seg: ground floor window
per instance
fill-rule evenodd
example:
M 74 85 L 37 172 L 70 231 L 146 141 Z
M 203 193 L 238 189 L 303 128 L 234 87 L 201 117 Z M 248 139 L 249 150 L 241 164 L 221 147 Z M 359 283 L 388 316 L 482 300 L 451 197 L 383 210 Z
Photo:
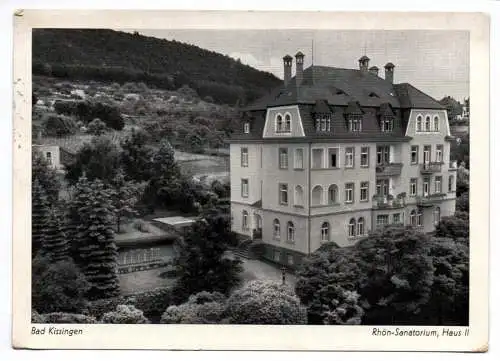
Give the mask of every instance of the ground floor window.
M 394 215 L 393 213 L 393 219 L 392 223 L 395 224 L 399 224 L 401 223 L 400 219 L 400 215 L 399 213 L 395 213 Z
M 293 255 L 288 255 L 287 257 L 287 261 L 289 265 L 293 265 L 294 263 L 294 259 Z
M 436 207 L 434 210 L 434 224 L 437 225 L 439 224 L 440 220 L 440 207 Z
M 288 222 L 287 227 L 287 241 L 290 242 L 294 242 L 295 234 L 295 228 L 293 223 L 292 222 Z
M 356 222 L 354 218 L 353 218 L 349 221 L 348 228 L 348 236 L 350 237 L 354 237 L 356 234 Z
M 275 250 L 273 253 L 273 260 L 276 262 L 280 262 L 281 255 L 280 251 Z
M 365 222 L 363 217 L 361 217 L 358 219 L 357 228 L 357 232 L 358 236 L 364 235 L 365 233 Z
M 248 221 L 248 213 L 247 211 L 243 211 L 242 214 L 242 227 L 245 231 L 246 230 L 249 228 Z
M 420 209 L 418 210 L 412 210 L 410 213 L 410 225 L 413 226 L 422 226 L 423 224 L 423 216 L 421 211 Z
M 377 227 L 382 227 L 388 224 L 389 224 L 389 215 L 385 214 L 381 214 L 383 215 L 377 215 L 376 221 Z
M 329 224 L 328 222 L 324 222 L 321 227 L 321 241 L 325 242 L 329 241 Z
M 275 219 L 273 222 L 273 235 L 274 239 L 279 240 L 280 238 L 280 223 L 278 219 Z

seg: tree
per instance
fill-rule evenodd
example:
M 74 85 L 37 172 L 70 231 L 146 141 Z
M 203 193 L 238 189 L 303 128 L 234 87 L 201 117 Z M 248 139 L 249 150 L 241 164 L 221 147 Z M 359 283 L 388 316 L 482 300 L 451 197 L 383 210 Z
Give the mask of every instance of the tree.
M 80 149 L 76 155 L 74 162 L 67 166 L 66 178 L 73 186 L 83 174 L 90 180 L 99 179 L 105 183 L 109 184 L 116 175 L 120 167 L 120 152 L 116 144 L 108 137 L 104 136 L 92 138 L 91 142 L 86 144 Z
M 125 173 L 127 177 L 138 182 L 150 180 L 150 170 L 153 154 L 153 149 L 148 144 L 150 136 L 145 131 L 133 129 L 130 135 L 125 138 L 121 143 L 122 152 L 121 155 L 121 162 Z
M 468 213 L 469 211 L 469 193 L 468 191 L 463 193 L 457 198 L 456 203 L 456 210 L 461 212 L 465 212 Z
M 456 193 L 457 197 L 459 197 L 464 193 L 469 191 L 469 170 L 465 168 L 465 162 L 462 162 L 459 167 L 457 171 L 457 176 Z
M 81 312 L 85 307 L 87 302 L 85 296 L 90 286 L 85 277 L 74 263 L 68 259 L 56 262 L 47 258 L 38 256 L 33 260 L 32 273 L 32 308 L 40 313 L 57 312 Z
M 32 188 L 34 185 L 35 181 L 37 181 L 39 185 L 44 191 L 48 202 L 50 206 L 55 206 L 58 201 L 61 185 L 59 180 L 55 169 L 49 167 L 48 163 L 43 156 L 39 152 L 34 150 L 32 153 Z
M 95 136 L 99 136 L 104 134 L 106 132 L 107 128 L 106 124 L 98 118 L 96 118 L 90 122 L 87 127 L 87 132 Z
M 40 184 L 36 178 L 32 186 L 32 257 L 34 257 L 43 245 L 45 228 L 48 220 L 50 210 L 45 193 L 44 189 L 40 185 Z
M 56 262 L 70 259 L 69 258 L 69 243 L 63 228 L 60 215 L 56 209 L 52 209 L 49 213 L 47 221 L 45 224 L 43 241 L 41 247 L 40 254 L 52 262 Z
M 229 217 L 225 214 L 217 213 L 208 215 L 194 223 L 190 231 L 187 235 L 176 242 L 177 253 L 174 262 L 179 277 L 176 284 L 176 292 L 186 296 L 203 291 L 216 292 L 226 294 L 241 282 L 240 275 L 242 271 L 241 261 L 228 258 L 225 253 L 230 245 L 236 245 L 236 238 L 230 229 Z
M 59 114 L 48 114 L 43 117 L 43 124 L 44 134 L 57 137 L 74 134 L 77 130 L 76 121 L 71 117 Z
M 224 313 L 226 300 L 224 295 L 218 292 L 210 293 L 204 291 L 190 296 L 188 301 L 180 305 L 173 305 L 168 307 L 162 316 L 161 323 L 169 324 L 173 323 L 178 324 L 214 324 L 219 323 L 222 321 Z
M 297 281 L 295 290 L 302 303 L 307 307 L 309 324 L 360 324 L 364 311 L 358 304 L 359 296 L 357 292 L 359 285 L 358 281 L 361 277 L 361 271 L 358 265 L 359 259 L 355 249 L 332 247 L 321 247 L 309 257 L 305 259 L 302 265 L 297 271 Z
M 368 307 L 364 320 L 365 324 L 397 324 L 407 322 L 429 301 L 433 279 L 433 267 L 428 245 L 429 236 L 412 228 L 389 226 L 375 231 L 355 245 L 360 259 L 359 263 L 362 273 L 359 291 L 362 299 L 368 301 Z
M 461 103 L 452 97 L 448 96 L 446 96 L 439 101 L 440 104 L 446 107 L 448 118 L 451 121 L 455 120 L 456 116 L 461 115 L 462 113 L 462 107 L 463 107 Z
M 456 240 L 462 238 L 469 239 L 469 219 L 464 217 L 460 213 L 459 217 L 455 216 L 442 217 L 442 218 L 436 227 L 435 235 L 438 237 L 447 237 Z
M 137 215 L 137 211 L 134 208 L 140 197 L 143 189 L 142 185 L 130 181 L 126 181 L 122 170 L 120 170 L 116 175 L 111 184 L 112 188 L 112 204 L 114 208 L 114 215 L 116 227 L 116 232 L 120 232 L 121 223 L 123 219 Z
M 290 325 L 303 324 L 307 324 L 307 312 L 305 307 L 301 304 L 299 299 L 290 287 L 273 282 L 267 281 L 250 281 L 241 288 L 234 291 L 227 301 L 226 313 L 229 324 L 286 324 Z
M 76 222 L 76 236 L 74 240 L 78 260 L 81 268 L 91 286 L 88 295 L 90 299 L 106 298 L 116 296 L 118 292 L 117 263 L 117 248 L 114 241 L 113 223 L 113 213 L 110 193 L 99 179 L 89 183 L 85 177 L 81 177 L 76 186 L 75 195 L 72 205 L 73 222 Z M 74 215 L 76 209 L 78 216 Z

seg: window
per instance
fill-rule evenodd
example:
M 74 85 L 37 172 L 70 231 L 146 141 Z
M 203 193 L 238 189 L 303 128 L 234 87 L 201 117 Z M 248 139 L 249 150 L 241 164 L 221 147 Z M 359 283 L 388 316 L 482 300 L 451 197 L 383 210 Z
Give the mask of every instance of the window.
M 313 188 L 312 193 L 311 201 L 313 206 L 318 205 L 322 205 L 323 191 L 322 186 L 318 185 Z
M 434 216 L 434 225 L 438 225 L 440 221 L 440 207 L 436 207 L 434 210 L 433 214 Z
M 388 224 L 389 224 L 389 215 L 385 214 L 381 215 L 377 215 L 376 221 L 377 225 L 377 227 L 382 227 Z
M 453 192 L 454 186 L 454 176 L 452 175 L 449 176 L 448 188 L 448 192 Z
M 289 265 L 293 265 L 294 263 L 294 259 L 293 255 L 290 255 L 290 253 L 287 257 L 287 261 Z
M 313 149 L 312 152 L 312 158 L 313 156 L 312 164 L 312 168 L 317 168 L 315 169 L 323 168 L 323 149 Z
M 241 148 L 241 167 L 248 167 L 248 148 Z
M 442 193 L 442 176 L 436 176 L 435 179 L 435 193 Z
M 291 118 L 290 114 L 286 114 L 285 117 L 285 127 L 284 131 L 287 132 L 291 132 Z
M 419 147 L 417 146 L 411 146 L 411 164 L 418 164 L 418 155 Z
M 256 214 L 254 216 L 255 220 L 255 224 L 257 229 L 260 230 L 262 229 L 262 217 L 260 215 Z
M 295 149 L 294 164 L 294 168 L 297 169 L 302 169 L 304 168 L 303 161 L 303 149 L 301 148 L 297 149 Z
M 316 121 L 316 131 L 319 132 L 330 132 L 331 128 L 331 119 L 328 117 L 324 118 L 317 118 Z
M 327 222 L 323 222 L 323 223 L 321 226 L 321 241 L 325 242 L 329 241 L 329 223 Z
M 416 211 L 414 210 L 413 209 L 410 213 L 410 225 L 412 226 L 416 226 L 417 224 Z
M 333 204 L 337 203 L 338 191 L 338 190 L 337 186 L 333 184 L 334 185 L 330 185 L 328 189 L 328 202 L 330 205 Z
M 353 119 L 349 119 L 349 130 L 352 132 L 360 132 L 362 129 L 362 123 L 360 118 L 351 118 Z
M 365 222 L 363 217 L 361 217 L 358 219 L 357 226 L 357 235 L 360 236 L 364 235 L 365 233 Z
M 273 238 L 276 239 L 280 240 L 280 223 L 278 219 L 274 219 L 273 224 Z
M 362 147 L 361 149 L 360 162 L 360 166 L 363 167 L 369 167 L 369 147 Z
M 354 218 L 351 218 L 348 225 L 348 236 L 351 237 L 355 237 L 356 235 L 356 222 Z
M 384 132 L 391 132 L 393 129 L 393 118 L 389 116 L 385 116 L 382 118 L 381 125 L 381 131 Z
M 53 164 L 52 159 L 52 153 L 50 152 L 46 152 L 46 160 L 48 165 L 52 165 Z
M 443 162 L 443 145 L 437 145 L 436 148 L 436 162 L 441 163 Z
M 402 223 L 400 221 L 400 215 L 399 213 L 395 213 L 394 215 L 393 213 L 393 219 L 392 223 L 394 224 L 398 224 Z
M 423 225 L 422 220 L 423 217 L 422 212 L 419 208 L 416 215 L 416 222 L 418 227 L 419 225 L 419 227 Z
M 345 186 L 345 202 L 348 203 L 352 203 L 354 198 L 354 183 L 346 183 Z
M 294 202 L 295 206 L 303 207 L 303 188 L 299 185 L 298 184 L 295 188 L 295 200 Z
M 290 242 L 294 242 L 295 236 L 295 228 L 293 223 L 289 221 L 287 224 L 287 241 Z
M 377 165 L 379 165 L 388 164 L 390 161 L 390 146 L 378 146 L 377 149 Z
M 423 194 L 424 196 L 428 196 L 429 194 L 429 185 L 430 181 L 429 177 L 424 177 L 423 182 Z
M 329 162 L 328 166 L 331 168 L 337 168 L 339 167 L 338 156 L 338 148 L 332 148 L 328 149 L 328 162 Z
M 426 132 L 430 132 L 431 130 L 431 120 L 430 116 L 426 116 L 425 121 L 425 130 Z
M 247 179 L 242 179 L 241 182 L 241 195 L 243 198 L 247 198 L 249 195 L 249 180 Z
M 418 115 L 416 121 L 416 130 L 417 132 L 421 132 L 422 130 L 422 116 L 420 115 Z
M 423 163 L 426 164 L 430 163 L 431 146 L 429 145 L 425 145 L 423 151 Z
M 376 191 L 378 196 L 388 196 L 389 192 L 389 179 L 378 179 L 376 182 Z
M 410 181 L 410 193 L 409 191 L 410 196 L 416 196 L 417 192 L 417 178 L 411 178 Z
M 242 214 L 242 229 L 244 230 L 248 230 L 249 227 L 248 222 L 248 213 L 247 211 L 243 211 Z
M 288 149 L 286 148 L 279 148 L 279 168 L 282 169 L 288 169 Z
M 288 185 L 286 184 L 280 184 L 279 187 L 279 203 L 282 205 L 288 205 Z
M 368 201 L 369 197 L 368 189 L 369 185 L 369 182 L 361 182 L 360 187 L 360 201 Z
M 280 262 L 281 256 L 281 252 L 276 250 L 275 250 L 273 254 L 273 258 L 275 262 Z
M 249 122 L 245 122 L 244 125 L 244 133 L 248 134 L 250 131 L 250 124 Z
M 348 168 L 353 168 L 354 166 L 354 147 L 348 147 L 347 149 L 346 147 L 345 160 L 345 167 Z
M 276 117 L 276 132 L 283 132 L 283 119 L 280 113 Z
M 436 132 L 439 132 L 439 127 L 440 123 L 439 118 L 440 117 L 436 116 L 434 118 L 434 129 L 432 129 Z

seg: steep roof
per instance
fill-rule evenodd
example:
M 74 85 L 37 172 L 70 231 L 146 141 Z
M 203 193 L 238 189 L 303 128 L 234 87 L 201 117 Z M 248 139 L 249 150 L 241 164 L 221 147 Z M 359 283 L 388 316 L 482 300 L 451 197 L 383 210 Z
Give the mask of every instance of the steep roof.
M 446 108 L 434 99 L 408 83 L 395 84 L 394 87 L 398 95 L 402 108 L 415 108 L 438 109 L 444 109 Z

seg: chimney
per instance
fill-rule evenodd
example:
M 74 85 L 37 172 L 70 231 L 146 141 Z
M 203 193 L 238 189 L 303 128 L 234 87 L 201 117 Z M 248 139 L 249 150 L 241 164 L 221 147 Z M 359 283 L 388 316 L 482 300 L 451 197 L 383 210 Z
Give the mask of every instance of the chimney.
M 373 66 L 369 68 L 369 72 L 374 75 L 377 76 L 378 76 L 379 70 L 380 69 L 376 66 Z
M 385 80 L 390 81 L 388 82 L 393 83 L 394 79 L 394 70 L 395 66 L 393 63 L 389 62 L 384 66 L 385 70 Z
M 289 83 L 291 79 L 291 75 L 292 63 L 293 58 L 289 55 L 285 55 L 283 58 L 284 66 L 284 86 L 286 87 Z
M 303 78 L 303 69 L 304 55 L 303 53 L 299 51 L 295 56 L 296 60 L 296 85 L 299 86 L 302 84 Z
M 368 72 L 369 61 L 370 59 L 365 55 L 364 55 L 358 60 L 359 64 L 359 70 L 365 73 Z

